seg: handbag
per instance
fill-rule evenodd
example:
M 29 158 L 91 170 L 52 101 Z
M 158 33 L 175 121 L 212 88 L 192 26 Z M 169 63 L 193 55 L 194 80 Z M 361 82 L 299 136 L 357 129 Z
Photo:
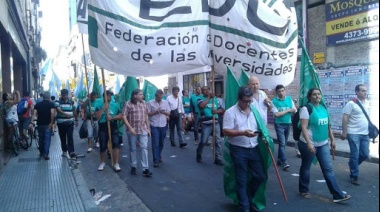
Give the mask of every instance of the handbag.
M 379 130 L 370 120 L 368 115 L 361 104 L 358 99 L 353 99 L 353 100 L 362 110 L 368 121 L 368 129 L 369 133 L 368 135 L 371 140 L 372 138 L 372 142 L 374 143 L 376 138 L 377 138 L 379 134 Z
M 88 131 L 86 122 L 88 121 L 84 121 L 81 125 L 80 129 L 79 130 L 79 135 L 80 139 L 83 139 L 88 137 Z
M 172 119 L 175 119 L 179 118 L 179 109 L 178 111 L 179 103 L 179 98 L 178 96 L 178 101 L 177 108 L 173 110 L 170 111 L 170 115 L 168 116 Z

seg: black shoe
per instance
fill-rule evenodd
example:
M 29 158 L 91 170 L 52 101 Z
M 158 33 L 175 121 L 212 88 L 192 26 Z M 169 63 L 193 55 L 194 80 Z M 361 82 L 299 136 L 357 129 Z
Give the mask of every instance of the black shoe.
M 200 163 L 202 162 L 202 156 L 199 154 L 197 154 L 196 159 L 197 162 Z
M 154 168 L 159 167 L 159 163 L 154 163 L 153 167 L 156 167 Z
M 152 176 L 154 174 L 151 172 L 147 169 L 146 168 L 143 172 L 143 176 L 148 177 Z
M 223 166 L 223 164 L 222 160 L 218 159 L 217 158 L 214 162 L 214 164 L 218 165 Z
M 351 176 L 350 182 L 354 185 L 359 186 L 360 184 L 358 180 L 358 178 L 352 177 Z
M 71 153 L 70 154 L 70 158 L 75 160 L 76 158 L 77 160 L 77 154 L 73 152 Z
M 176 144 L 172 142 L 171 145 L 171 146 L 175 147 L 176 145 Z
M 188 145 L 186 144 L 188 143 L 181 143 L 180 146 L 182 148 Z
M 133 167 L 131 169 L 131 174 L 133 175 L 137 175 L 136 169 L 137 168 Z
M 44 155 L 44 159 L 46 160 L 50 160 L 50 157 L 46 155 Z

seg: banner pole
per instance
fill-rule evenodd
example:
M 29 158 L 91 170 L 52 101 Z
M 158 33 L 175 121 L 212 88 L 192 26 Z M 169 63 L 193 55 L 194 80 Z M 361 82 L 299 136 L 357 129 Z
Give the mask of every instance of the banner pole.
M 109 114 L 109 110 L 107 110 L 106 113 L 106 117 L 108 132 L 108 138 L 107 147 L 111 157 L 111 162 L 112 168 L 114 165 L 113 155 L 112 146 L 112 140 L 111 133 L 110 122 L 107 118 Z M 104 100 L 104 104 L 109 104 L 107 100 L 106 88 L 105 81 L 104 70 L 105 69 L 101 68 L 102 80 L 104 90 L 103 95 Z
M 85 72 L 86 80 L 86 86 L 87 94 L 88 98 L 87 98 L 89 106 L 90 114 L 91 125 L 94 126 L 93 120 L 91 112 L 91 102 L 89 98 L 90 97 L 88 81 L 88 74 L 86 61 L 85 50 L 84 45 L 83 34 L 81 34 L 82 44 L 83 55 L 84 61 Z M 92 145 L 93 144 L 90 144 L 90 148 Z M 87 108 L 86 109 L 87 111 Z
M 213 161 L 215 161 L 216 157 L 215 158 L 216 149 L 215 151 L 216 141 L 216 137 L 215 130 L 216 122 L 214 114 L 213 113 L 212 120 L 213 134 L 212 138 L 213 154 Z M 212 111 L 216 110 L 215 109 L 215 84 L 214 79 L 215 81 L 215 76 L 214 65 L 212 65 L 211 68 L 211 73 L 212 87 L 212 91 L 214 95 L 213 99 L 212 100 Z

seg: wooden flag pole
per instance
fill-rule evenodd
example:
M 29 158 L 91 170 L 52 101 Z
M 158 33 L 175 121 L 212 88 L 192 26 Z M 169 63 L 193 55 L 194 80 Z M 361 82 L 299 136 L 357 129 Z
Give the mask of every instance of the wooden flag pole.
M 215 158 L 216 151 L 215 146 L 216 148 L 216 137 L 215 130 L 216 122 L 214 114 L 213 113 L 212 120 L 213 134 L 212 138 L 213 154 L 213 161 L 215 161 L 216 157 Z M 214 67 L 212 64 L 211 68 L 213 69 L 211 69 L 212 87 L 212 91 L 214 94 L 214 96 L 212 100 L 212 111 L 216 110 L 215 109 L 215 84 L 214 79 L 215 81 L 215 74 Z
M 106 117 L 108 132 L 108 138 L 107 147 L 111 157 L 111 162 L 112 168 L 114 165 L 113 153 L 112 148 L 112 140 L 111 133 L 110 122 L 107 118 L 109 114 L 109 110 L 106 110 Z M 108 104 L 106 91 L 105 78 L 104 74 L 104 70 L 105 69 L 101 68 L 102 78 L 103 87 L 104 93 L 103 91 L 104 104 Z M 109 104 L 108 107 L 108 108 L 109 109 Z
M 264 142 L 267 147 L 268 151 L 270 154 L 274 168 L 275 168 L 276 174 L 281 188 L 283 196 L 285 200 L 286 203 L 288 201 L 286 193 L 280 176 L 277 165 L 274 158 L 273 154 L 269 146 L 269 144 L 264 137 L 263 140 Z
M 86 61 L 85 52 L 83 36 L 83 34 L 81 34 L 82 43 L 82 47 L 84 60 L 85 73 L 86 79 L 86 86 L 87 94 L 88 98 L 87 98 L 89 106 L 90 114 L 91 125 L 94 126 L 93 118 L 91 112 L 91 103 L 89 90 L 88 79 L 88 74 Z M 92 145 L 93 144 L 89 144 L 90 148 Z M 87 110 L 87 109 L 85 106 L 86 112 Z M 85 115 L 87 115 L 87 112 L 86 113 Z

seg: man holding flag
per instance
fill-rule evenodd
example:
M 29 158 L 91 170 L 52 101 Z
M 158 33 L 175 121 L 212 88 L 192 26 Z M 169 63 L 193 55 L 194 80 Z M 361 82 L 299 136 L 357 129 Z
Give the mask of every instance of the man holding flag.
M 266 166 L 265 162 L 262 158 L 261 151 L 259 145 L 259 136 L 267 132 L 265 125 L 256 109 L 251 105 L 253 94 L 252 90 L 247 87 L 240 87 L 238 91 L 238 103 L 228 109 L 224 115 L 224 121 L 223 132 L 225 136 L 228 136 L 229 147 L 229 151 L 234 169 L 235 181 L 235 186 L 232 186 L 235 190 L 238 201 L 240 211 L 248 212 L 252 209 L 257 211 L 265 207 L 265 187 L 261 188 L 263 183 L 265 184 L 267 180 L 267 176 L 265 168 Z M 261 202 L 261 204 L 257 206 L 256 202 Z M 260 200 L 258 201 L 251 201 L 253 200 Z

